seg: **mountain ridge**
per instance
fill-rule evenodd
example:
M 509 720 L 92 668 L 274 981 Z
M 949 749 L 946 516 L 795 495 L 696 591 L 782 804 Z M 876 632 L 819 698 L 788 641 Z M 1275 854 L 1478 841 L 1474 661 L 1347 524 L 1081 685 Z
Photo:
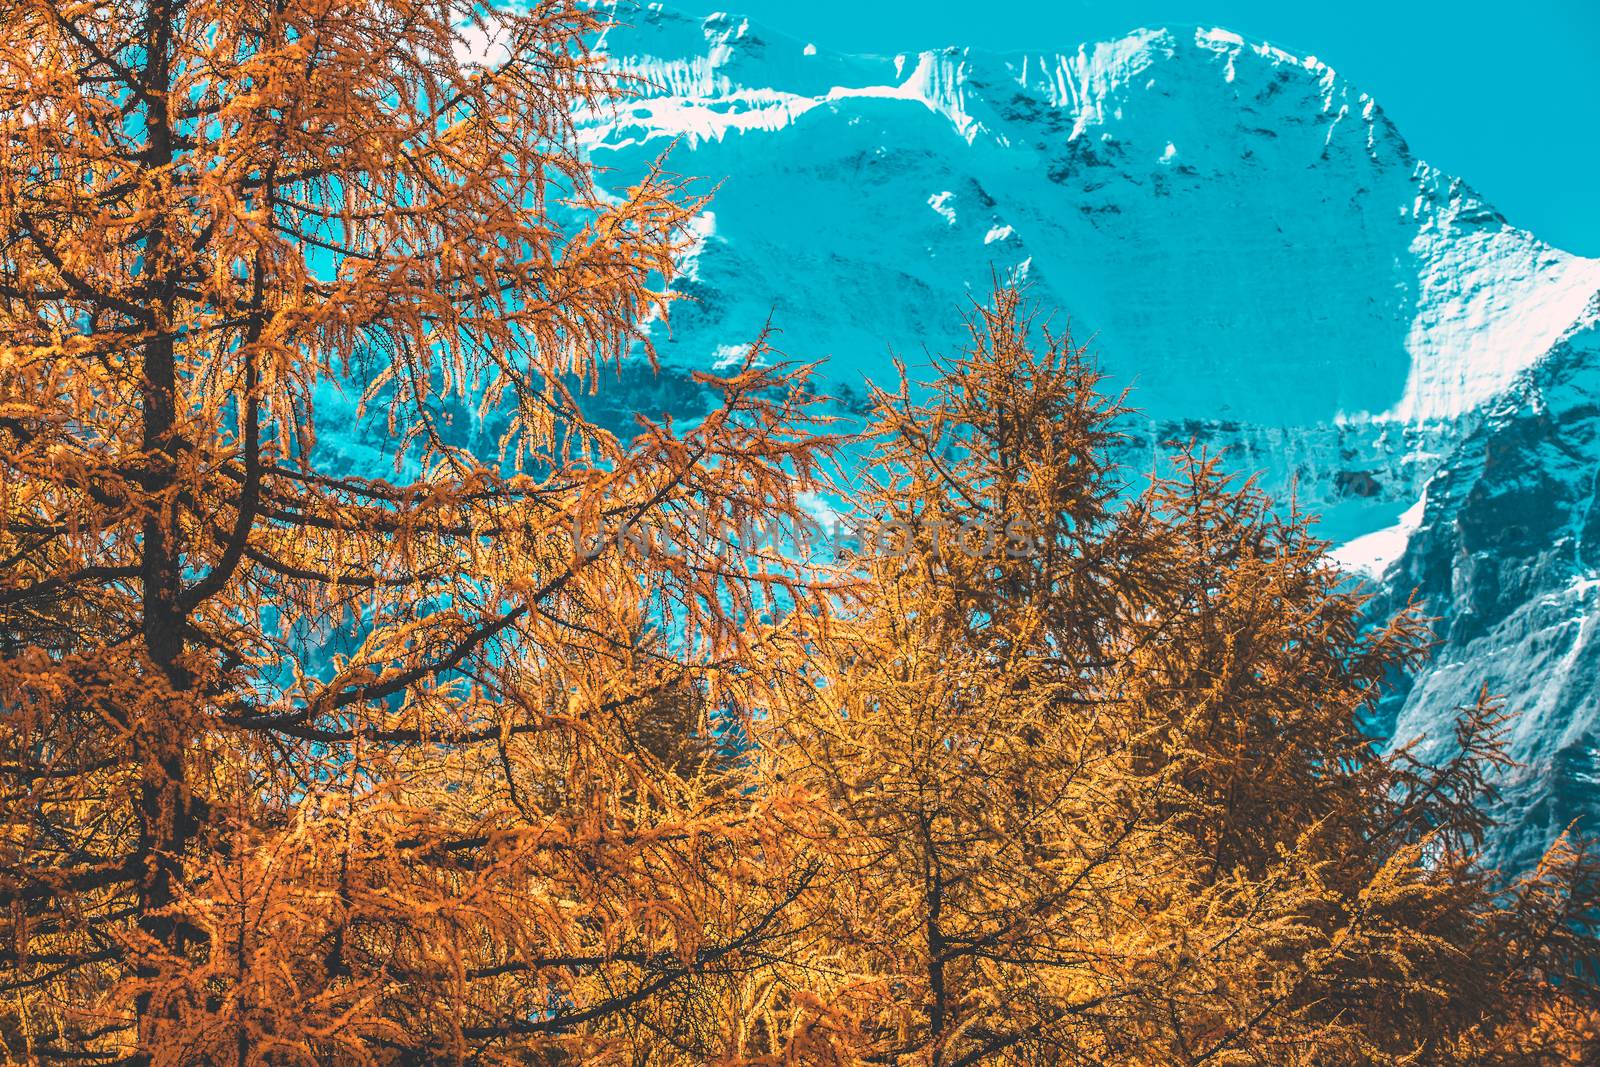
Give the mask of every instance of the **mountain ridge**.
M 1401 346 L 1407 363 L 1395 366 L 1396 345 L 1365 343 L 1366 352 L 1383 351 L 1385 381 L 1343 398 L 1328 418 L 1418 421 L 1457 416 L 1497 391 L 1552 344 L 1600 284 L 1600 262 L 1566 255 L 1510 226 L 1464 183 L 1420 162 L 1370 97 L 1345 83 L 1328 66 L 1218 30 L 1197 30 L 1188 42 L 1167 30 L 1147 30 L 1050 58 L 950 49 L 893 57 L 833 57 L 752 28 L 748 21 L 721 14 L 699 23 L 657 7 L 643 11 L 645 26 L 608 32 L 602 47 L 627 47 L 617 66 L 654 84 L 625 116 L 589 127 L 596 156 L 636 153 L 675 141 L 699 171 L 743 179 L 740 167 L 701 168 L 698 161 L 723 162 L 740 140 L 765 138 L 764 151 L 782 151 L 784 133 L 850 113 L 845 121 L 870 122 L 898 104 L 894 133 L 935 140 L 942 131 L 921 129 L 904 105 L 920 105 L 979 154 L 959 177 L 975 180 L 976 188 L 932 188 L 918 198 L 951 227 L 979 220 L 968 241 L 987 251 L 979 259 L 1048 276 L 1056 249 L 1085 229 L 1030 217 L 1027 205 L 1048 199 L 1048 190 L 1017 188 L 1023 175 L 1076 184 L 1073 207 L 1105 230 L 1126 207 L 1128 187 L 1107 194 L 1095 168 L 1113 168 L 1118 179 L 1194 205 L 1179 187 L 1243 160 L 1278 168 L 1342 162 L 1351 171 L 1369 153 L 1377 176 L 1390 180 L 1382 194 L 1357 179 L 1350 190 L 1418 220 L 1401 227 L 1367 226 L 1369 258 L 1413 255 L 1423 267 L 1411 281 L 1432 317 L 1419 316 Z M 1137 123 L 1133 113 L 1165 98 L 1166 66 L 1206 61 L 1222 85 L 1260 84 L 1221 151 L 1172 131 L 1169 123 Z M 1139 349 L 1144 404 L 1163 413 L 1182 410 L 1161 394 L 1169 380 L 1148 351 L 1173 349 L 1170 337 L 1115 345 L 1121 302 L 1102 294 L 1086 300 L 1084 277 L 1067 278 L 1075 292 L 1059 303 L 1094 326 L 1108 355 Z M 1303 129 L 1292 151 L 1272 144 L 1282 131 L 1250 120 L 1262 98 L 1288 91 L 1313 95 L 1315 106 L 1279 110 L 1313 129 L 1309 154 Z M 1488 259 L 1504 276 L 1455 286 L 1459 274 L 1481 268 Z M 1303 391 L 1291 375 L 1282 390 L 1257 406 L 1270 411 Z M 1475 257 L 1473 229 L 1512 247 Z M 1016 166 L 1018 155 L 1038 154 L 1037 138 L 1053 136 L 1037 166 Z M 1194 125 L 1181 93 L 1164 118 Z M 1201 229 L 1219 230 L 1229 204 L 1214 204 Z M 1305 239 L 1300 248 L 1343 254 L 1337 242 Z M 687 57 L 662 57 L 666 45 L 697 46 Z M 1502 307 L 1473 305 L 1485 291 L 1501 294 Z M 1124 90 L 1143 78 L 1142 99 L 1127 99 Z M 797 335 L 802 323 L 779 313 L 779 321 Z M 829 131 L 834 145 L 848 145 L 848 131 Z M 841 160 L 866 173 L 859 151 Z M 871 340 L 858 335 L 841 347 L 858 350 Z M 728 212 L 713 204 L 713 225 Z M 1225 412 L 1226 397 L 1205 408 Z
M 690 298 L 655 337 L 666 371 L 717 367 L 773 320 L 796 358 L 824 359 L 824 386 L 847 397 L 861 378 L 892 375 L 891 354 L 952 350 L 960 339 L 959 301 L 982 296 L 993 275 L 1026 282 L 1036 304 L 1060 309 L 1143 414 L 1128 425 L 1127 468 L 1149 470 L 1174 437 L 1225 449 L 1237 469 L 1259 474 L 1267 491 L 1320 514 L 1336 560 L 1373 581 L 1391 608 L 1416 592 L 1442 623 L 1435 658 L 1401 686 L 1384 715 L 1396 739 L 1448 743 L 1457 707 L 1475 697 L 1472 678 L 1524 689 L 1529 715 L 1512 728 L 1511 751 L 1525 767 L 1505 783 L 1508 825 L 1496 847 L 1514 863 L 1528 859 L 1573 815 L 1600 816 L 1600 710 L 1570 673 L 1600 654 L 1587 618 L 1600 614 L 1600 554 L 1583 555 L 1596 480 L 1600 357 L 1593 358 L 1600 261 L 1568 254 L 1511 225 L 1464 181 L 1420 161 L 1375 100 L 1322 63 L 1218 29 L 1146 30 L 1064 52 L 995 53 L 954 47 L 890 56 L 839 56 L 725 13 L 698 20 L 657 5 L 635 10 L 599 42 L 643 93 L 614 111 L 579 117 L 587 149 L 620 180 L 673 146 L 672 167 L 721 180 L 679 287 Z M 690 403 L 669 388 L 651 401 Z

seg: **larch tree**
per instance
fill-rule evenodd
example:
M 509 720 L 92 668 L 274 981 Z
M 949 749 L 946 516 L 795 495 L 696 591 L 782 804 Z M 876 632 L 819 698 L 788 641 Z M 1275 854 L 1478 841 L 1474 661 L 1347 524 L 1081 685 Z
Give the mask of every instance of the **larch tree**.
M 716 720 L 749 617 L 763 604 L 803 600 L 783 560 L 748 544 L 748 531 L 796 519 L 821 452 L 803 372 L 753 358 L 731 376 L 701 383 L 721 404 L 688 431 L 648 421 L 628 444 L 584 420 L 579 394 L 647 341 L 699 199 L 659 169 L 617 199 L 600 193 L 571 123 L 575 107 L 605 107 L 627 89 L 588 50 L 600 16 L 587 4 L 546 0 L 492 18 L 465 0 L 0 0 L 0 836 L 0 1048 L 7 1060 L 159 1064 L 567 1062 L 593 1057 L 709 1059 L 778 1047 L 806 1012 L 771 1009 L 759 1035 L 739 1021 L 753 968 L 815 870 L 782 833 L 783 793 L 754 787 Z M 672 1008 L 688 1002 L 735 1005 L 689 1017 Z M 593 546 L 588 530 L 630 530 Z
M 700 200 L 660 167 L 618 198 L 600 193 L 573 126 L 574 109 L 607 107 L 628 89 L 589 48 L 602 16 L 580 0 L 544 0 L 488 17 L 473 0 L 0 0 L 0 1049 L 7 1061 L 140 1064 L 1292 1064 L 1589 1062 L 1596 1058 L 1594 862 L 1567 838 L 1529 876 L 1506 880 L 1478 864 L 1502 712 L 1488 697 L 1462 715 L 1458 759 L 1426 767 L 1355 729 L 1394 671 L 1421 655 L 1425 630 L 1413 613 L 1374 626 L 1302 516 L 1276 517 L 1260 492 L 1196 453 L 1131 494 L 1111 459 L 1122 411 L 1071 339 L 1034 334 L 1017 293 L 1002 288 L 927 393 L 878 392 L 862 507 L 880 544 L 828 572 L 793 556 L 833 446 L 805 368 L 775 363 L 761 340 L 731 375 L 698 379 L 716 404 L 690 427 L 643 419 L 627 443 L 585 417 L 582 393 L 648 345 Z
M 1016 291 L 1003 288 L 970 318 L 971 345 L 941 361 L 921 400 L 908 386 L 876 393 L 870 475 L 856 500 L 866 551 L 846 564 L 860 579 L 825 617 L 796 613 L 782 623 L 758 731 L 769 777 L 817 796 L 828 814 L 795 829 L 814 836 L 828 892 L 806 902 L 826 950 L 787 977 L 850 1011 L 867 1062 L 938 1064 L 1337 1064 L 1589 1062 L 1596 1053 L 1594 992 L 1582 977 L 1595 952 L 1596 865 L 1581 847 L 1563 838 L 1534 874 L 1507 880 L 1475 863 L 1503 714 L 1492 700 L 1463 712 L 1458 759 L 1431 767 L 1383 750 L 1356 727 L 1395 672 L 1423 654 L 1426 631 L 1414 612 L 1375 625 L 1302 516 L 1278 517 L 1254 485 L 1229 481 L 1212 456 L 1186 451 L 1142 492 L 1129 491 L 1112 459 L 1123 405 L 1098 393 L 1101 377 L 1071 338 L 1038 332 Z

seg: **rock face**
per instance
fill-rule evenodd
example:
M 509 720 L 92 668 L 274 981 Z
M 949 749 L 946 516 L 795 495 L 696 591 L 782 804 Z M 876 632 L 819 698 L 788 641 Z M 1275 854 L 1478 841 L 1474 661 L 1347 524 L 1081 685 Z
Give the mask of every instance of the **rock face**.
M 721 181 L 681 286 L 688 297 L 658 339 L 667 374 L 724 362 L 771 320 L 792 357 L 824 360 L 828 388 L 848 401 L 864 377 L 889 378 L 893 353 L 915 367 L 923 352 L 949 350 L 960 335 L 959 301 L 1001 277 L 1025 280 L 1039 305 L 1059 310 L 1141 412 L 1129 465 L 1136 468 L 1171 437 L 1228 447 L 1232 462 L 1321 514 L 1339 559 L 1401 596 L 1416 587 L 1442 621 L 1440 652 L 1395 700 L 1394 731 L 1448 742 L 1454 709 L 1484 683 L 1517 697 L 1515 754 L 1529 765 L 1507 784 L 1507 855 L 1521 859 L 1567 819 L 1595 806 L 1598 652 L 1586 610 L 1600 597 L 1600 508 L 1594 508 L 1600 356 L 1600 262 L 1567 255 L 1512 227 L 1465 184 L 1416 159 L 1376 103 L 1315 58 L 1299 58 L 1219 30 L 1145 30 L 1064 53 L 1002 55 L 959 49 L 886 57 L 831 55 L 725 14 L 693 19 L 656 6 L 624 9 L 602 43 L 618 68 L 641 79 L 641 98 L 581 119 L 587 145 L 619 186 L 670 147 L 672 169 Z
M 1523 765 L 1502 782 L 1504 831 L 1497 843 L 1503 859 L 1522 865 L 1534 859 L 1551 837 L 1576 818 L 1591 829 L 1600 826 L 1600 483 L 1600 306 L 1598 297 L 1562 340 L 1484 408 L 1472 428 L 1461 435 L 1426 486 L 1422 514 L 1403 554 L 1383 577 L 1390 602 L 1415 589 L 1438 616 L 1440 645 L 1428 666 L 1395 698 L 1393 733 L 1441 752 L 1452 710 L 1473 699 L 1481 686 L 1508 697 L 1517 715 L 1512 724 L 1509 753 Z

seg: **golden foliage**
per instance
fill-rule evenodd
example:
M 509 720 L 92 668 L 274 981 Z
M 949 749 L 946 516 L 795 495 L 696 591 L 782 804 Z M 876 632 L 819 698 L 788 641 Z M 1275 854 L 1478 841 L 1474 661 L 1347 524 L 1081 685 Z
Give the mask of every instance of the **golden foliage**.
M 1037 351 L 1017 292 L 1003 290 L 971 319 L 971 347 L 936 366 L 926 402 L 906 386 L 876 395 L 874 482 L 862 501 L 871 516 L 903 533 L 899 550 L 858 561 L 864 578 L 825 623 L 798 613 L 785 624 L 760 729 L 770 777 L 820 796 L 826 814 L 813 831 L 829 891 L 812 919 L 828 949 L 828 994 L 858 1014 L 867 1061 L 942 1064 L 1300 1064 L 1588 1062 L 1600 1046 L 1555 1022 L 1593 1013 L 1580 968 L 1594 956 L 1595 863 L 1564 839 L 1535 875 L 1509 886 L 1473 862 L 1501 713 L 1489 698 L 1463 714 L 1459 758 L 1439 768 L 1383 752 L 1355 727 L 1393 673 L 1421 655 L 1425 633 L 1415 611 L 1375 628 L 1301 516 L 1278 519 L 1252 483 L 1231 484 L 1212 457 L 1190 451 L 1129 499 L 1107 454 L 1122 407 L 1096 393 L 1100 377 L 1069 338 L 1048 336 Z M 985 552 L 962 540 L 1005 527 L 1010 540 Z
M 309 0 L 70 3 L 0 4 L 0 494 L 4 660 L 0 664 L 0 895 L 7 976 L 0 1042 L 10 1060 L 133 1058 L 141 1063 L 525 1062 L 639 1046 L 666 1002 L 733 989 L 810 875 L 777 829 L 787 796 L 750 794 L 713 731 L 747 616 L 786 592 L 781 561 L 746 552 L 739 530 L 793 519 L 828 442 L 814 434 L 804 371 L 761 367 L 762 345 L 732 377 L 700 382 L 722 404 L 688 432 L 651 422 L 627 445 L 583 419 L 577 393 L 646 339 L 699 201 L 660 171 L 614 202 L 598 192 L 570 122 L 574 105 L 603 106 L 625 89 L 586 49 L 600 16 L 563 0 L 496 17 L 509 60 L 477 65 L 471 4 Z M 590 559 L 573 527 L 603 521 L 671 534 L 683 550 L 669 557 L 626 539 Z M 315 429 L 329 418 L 348 422 L 366 456 L 317 448 Z M 698 1027 L 682 1047 L 721 1047 Z
M 574 0 L 542 0 L 489 21 L 466 0 L 0 0 L 0 1050 L 7 1062 L 229 1063 L 1292 1064 L 1588 1062 L 1600 1055 L 1591 985 L 1596 867 L 1580 841 L 1563 839 L 1529 876 L 1505 880 L 1478 863 L 1503 714 L 1488 696 L 1462 715 L 1457 758 L 1440 767 L 1381 750 L 1355 726 L 1426 637 L 1414 611 L 1374 627 L 1307 527 L 1192 450 L 1138 492 L 1109 458 L 1122 412 L 1070 338 L 1035 339 L 1017 293 L 1002 288 L 928 388 L 877 392 L 867 489 L 846 502 L 905 535 L 899 549 L 821 564 L 793 557 L 833 448 L 804 368 L 769 364 L 763 340 L 731 377 L 696 379 L 721 402 L 689 428 L 645 420 L 627 443 L 583 417 L 581 393 L 647 343 L 700 201 L 661 167 L 618 201 L 600 195 L 571 123 L 574 106 L 605 107 L 628 90 L 587 48 L 602 15 Z M 316 440 L 330 420 L 344 423 L 344 452 Z M 498 60 L 478 54 L 491 28 L 505 46 Z

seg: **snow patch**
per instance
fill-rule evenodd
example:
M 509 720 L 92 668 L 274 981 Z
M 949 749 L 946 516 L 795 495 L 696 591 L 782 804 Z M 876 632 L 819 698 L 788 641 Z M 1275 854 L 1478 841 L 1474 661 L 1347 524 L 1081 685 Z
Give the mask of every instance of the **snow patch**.
M 1404 395 L 1387 417 L 1413 423 L 1459 416 L 1494 398 L 1561 339 L 1600 290 L 1600 262 L 1559 253 L 1526 233 L 1508 227 L 1459 180 L 1451 180 L 1426 169 L 1411 210 L 1419 226 L 1410 250 L 1420 265 L 1418 310 L 1405 343 L 1411 366 Z
M 1221 45 L 1227 47 L 1242 47 L 1246 44 L 1244 38 L 1237 34 L 1221 28 L 1215 27 L 1208 29 L 1198 29 L 1196 35 L 1197 43 L 1205 45 Z
M 1329 553 L 1329 559 L 1342 570 L 1376 580 L 1381 579 L 1388 566 L 1404 554 L 1411 537 L 1420 526 L 1425 512 L 1426 494 L 1403 513 L 1394 525 L 1356 538 Z
M 919 55 L 917 66 L 897 85 L 874 85 L 851 87 L 835 87 L 824 98 L 830 102 L 859 98 L 897 99 L 918 101 L 930 110 L 947 118 L 961 135 L 971 143 L 979 129 L 978 124 L 967 114 L 964 91 L 965 73 L 964 64 L 952 61 L 953 57 L 925 51 Z M 897 78 L 902 75 L 904 56 L 896 57 Z
M 719 372 L 728 370 L 743 363 L 751 348 L 750 344 L 719 344 L 713 351 L 712 369 Z
M 499 20 L 491 14 L 481 19 L 480 23 L 465 21 L 456 26 L 461 37 L 454 42 L 453 49 L 456 60 L 465 67 L 486 70 L 494 70 L 505 64 L 511 56 L 504 29 Z

